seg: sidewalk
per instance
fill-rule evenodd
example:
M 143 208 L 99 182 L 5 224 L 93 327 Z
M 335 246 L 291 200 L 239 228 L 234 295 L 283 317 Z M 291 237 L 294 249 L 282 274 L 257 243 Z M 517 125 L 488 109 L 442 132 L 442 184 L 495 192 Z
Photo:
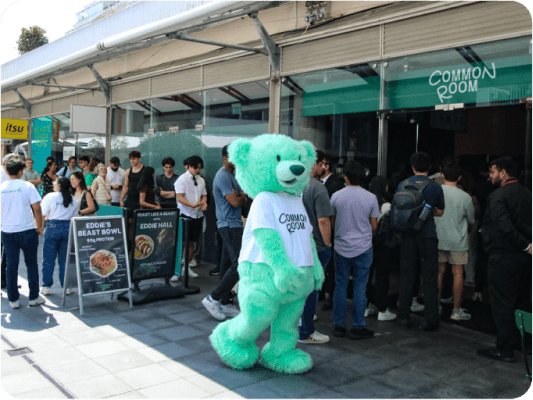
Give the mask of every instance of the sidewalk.
M 389 322 L 378 322 L 375 316 L 367 319 L 368 327 L 376 332 L 375 339 L 356 341 L 331 336 L 330 343 L 323 345 L 297 345 L 312 354 L 315 366 L 309 373 L 294 376 L 279 374 L 259 366 L 247 371 L 235 371 L 225 366 L 210 346 L 208 337 L 217 323 L 201 305 L 201 301 L 216 285 L 218 277 L 209 276 L 210 264 L 202 263 L 195 271 L 201 276 L 189 283 L 201 288 L 201 294 L 129 308 L 128 303 L 105 296 L 84 299 L 85 317 L 79 316 L 77 294 L 69 296 L 63 309 L 58 283 L 42 307 L 27 307 L 28 292 L 24 265 L 20 267 L 21 309 L 13 310 L 9 307 L 6 292 L 2 289 L 2 349 L 1 362 L 2 384 L 6 392 L 17 398 L 336 398 L 518 398 L 530 388 L 522 356 L 513 365 L 477 357 L 476 349 L 494 345 L 494 337 L 445 322 L 436 333 L 424 333 L 417 329 L 401 330 Z M 331 331 L 331 312 L 317 308 L 316 330 L 329 335 Z M 25 355 L 9 356 L 6 349 L 28 347 L 32 352 Z M 260 348 L 268 341 L 269 334 L 266 330 L 257 341 Z M 415 315 L 412 320 L 417 324 L 423 319 Z

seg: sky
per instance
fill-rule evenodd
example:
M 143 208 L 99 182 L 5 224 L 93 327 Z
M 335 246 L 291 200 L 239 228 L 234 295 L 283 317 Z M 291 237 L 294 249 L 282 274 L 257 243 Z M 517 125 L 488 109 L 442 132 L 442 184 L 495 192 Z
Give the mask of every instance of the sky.
M 16 43 L 23 27 L 27 28 L 34 25 L 38 25 L 46 31 L 45 35 L 51 42 L 64 36 L 66 32 L 72 28 L 76 22 L 76 13 L 82 11 L 84 6 L 92 2 L 91 0 L 0 0 L 0 65 L 19 57 Z

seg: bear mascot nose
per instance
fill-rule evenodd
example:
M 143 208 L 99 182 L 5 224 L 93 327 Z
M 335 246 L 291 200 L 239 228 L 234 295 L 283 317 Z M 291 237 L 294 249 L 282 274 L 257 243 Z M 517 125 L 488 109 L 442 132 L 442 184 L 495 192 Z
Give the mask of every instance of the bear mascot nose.
M 294 175 L 299 176 L 305 171 L 305 167 L 300 165 L 291 165 L 289 169 Z

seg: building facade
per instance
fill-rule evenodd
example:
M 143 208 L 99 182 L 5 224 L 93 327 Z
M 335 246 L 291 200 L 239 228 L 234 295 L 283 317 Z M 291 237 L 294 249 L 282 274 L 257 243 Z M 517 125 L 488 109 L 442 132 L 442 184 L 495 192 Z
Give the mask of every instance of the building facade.
M 219 48 L 209 44 L 179 40 L 170 40 L 93 64 L 109 86 L 109 99 L 98 87 L 90 69 L 82 68 L 55 75 L 54 81 L 64 85 L 94 87 L 94 90 L 21 86 L 17 91 L 31 103 L 31 117 L 13 90 L 2 94 L 2 118 L 30 119 L 32 136 L 26 145 L 32 156 L 50 154 L 61 160 L 66 146 L 77 155 L 98 155 L 101 159 L 116 156 L 128 167 L 128 153 L 134 149 L 142 151 L 143 164 L 152 166 L 162 174 L 161 160 L 168 155 L 176 160 L 176 173 L 180 173 L 183 159 L 195 153 L 204 159 L 207 182 L 211 186 L 215 174 L 221 165 L 221 148 L 236 138 L 251 137 L 267 132 L 284 134 L 299 140 L 308 140 L 332 156 L 340 168 L 348 160 L 360 161 L 371 174 L 388 175 L 408 161 L 409 156 L 416 150 L 428 151 L 437 162 L 451 156 L 465 163 L 490 156 L 509 155 L 515 157 L 531 181 L 531 48 L 531 17 L 525 6 L 515 2 L 321 2 L 328 14 L 311 26 L 306 20 L 310 13 L 305 2 L 280 3 L 256 13 L 280 56 L 277 64 L 269 52 L 257 52 L 265 43 L 255 20 L 246 14 L 210 25 L 189 35 L 205 41 L 238 44 L 249 49 Z M 70 132 L 70 104 L 106 107 L 108 129 L 104 135 Z M 214 243 L 213 230 L 207 228 L 215 222 L 214 204 L 207 213 L 204 241 Z

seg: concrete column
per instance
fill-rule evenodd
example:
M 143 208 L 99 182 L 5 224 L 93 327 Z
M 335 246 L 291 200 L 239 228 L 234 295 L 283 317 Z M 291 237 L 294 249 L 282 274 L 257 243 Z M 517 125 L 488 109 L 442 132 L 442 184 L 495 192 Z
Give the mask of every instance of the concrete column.
M 272 133 L 279 134 L 280 130 L 280 113 L 281 91 L 281 79 L 278 77 L 274 77 L 270 79 L 270 87 L 269 110 L 269 116 L 268 133 Z

